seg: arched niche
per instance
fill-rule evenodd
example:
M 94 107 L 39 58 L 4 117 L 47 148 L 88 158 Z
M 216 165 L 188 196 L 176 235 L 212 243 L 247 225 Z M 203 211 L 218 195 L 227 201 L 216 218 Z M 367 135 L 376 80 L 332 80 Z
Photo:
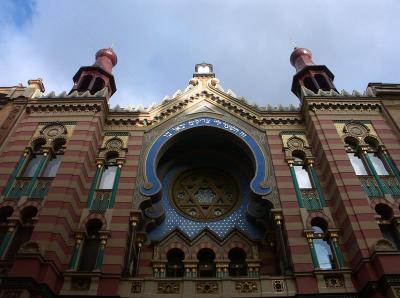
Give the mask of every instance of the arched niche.
M 141 185 L 140 190 L 141 194 L 147 197 L 152 197 L 157 196 L 161 192 L 162 186 L 157 171 L 159 163 L 164 154 L 168 149 L 179 141 L 179 137 L 186 132 L 193 130 L 194 131 L 203 128 L 213 129 L 217 133 L 226 138 L 233 141 L 241 147 L 249 159 L 252 163 L 252 167 L 254 171 L 250 184 L 250 189 L 253 194 L 261 196 L 268 195 L 271 191 L 271 187 L 268 183 L 266 159 L 262 149 L 253 137 L 245 131 L 225 121 L 213 118 L 205 117 L 197 118 L 183 122 L 167 130 L 156 139 L 150 147 L 145 158 L 144 169 L 145 182 Z

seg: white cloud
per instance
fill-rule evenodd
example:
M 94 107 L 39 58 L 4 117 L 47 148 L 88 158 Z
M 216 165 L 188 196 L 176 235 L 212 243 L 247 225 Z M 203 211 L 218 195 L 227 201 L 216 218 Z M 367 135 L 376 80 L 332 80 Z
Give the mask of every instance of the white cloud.
M 11 24 L 12 18 L 6 18 L 6 25 L 0 29 L 0 63 L 2 71 L 0 75 L 0 85 L 14 85 L 32 78 L 43 77 L 47 91 L 69 91 L 72 85 L 72 77 L 80 66 L 93 64 L 96 50 L 114 44 L 119 60 L 114 72 L 118 91 L 111 100 L 111 104 L 150 104 L 154 101 L 160 102 L 166 93 L 170 95 L 177 89 L 184 88 L 193 73 L 195 64 L 204 61 L 214 63 L 214 70 L 225 88 L 229 88 L 261 105 L 298 103 L 296 97 L 289 91 L 294 70 L 288 61 L 292 48 L 289 39 L 294 39 L 298 46 L 308 47 L 314 53 L 314 62 L 327 65 L 336 76 L 335 82 L 338 89 L 364 89 L 369 81 L 393 82 L 399 78 L 400 61 L 398 53 L 400 42 L 397 30 L 400 24 L 397 14 L 400 9 L 400 3 L 394 0 L 334 1 L 290 1 L 286 0 L 266 1 L 237 0 L 220 2 L 208 0 L 199 2 L 151 0 L 147 1 L 62 1 L 38 0 L 31 20 L 21 28 Z M 7 14 L 7 5 L 3 5 L 0 19 Z

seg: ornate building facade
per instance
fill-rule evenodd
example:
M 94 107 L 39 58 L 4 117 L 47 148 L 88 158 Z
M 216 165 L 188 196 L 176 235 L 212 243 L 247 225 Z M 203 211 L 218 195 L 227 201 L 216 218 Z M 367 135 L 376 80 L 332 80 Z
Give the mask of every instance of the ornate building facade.
M 300 100 L 300 107 L 260 107 L 249 104 L 230 90 L 224 91 L 210 64 L 198 64 L 188 86 L 154 106 L 110 109 L 107 102 L 116 89 L 112 68 L 117 64 L 117 57 L 111 49 L 100 50 L 93 65 L 80 68 L 73 78 L 74 84 L 70 92 L 45 94 L 42 80 L 29 80 L 28 86 L 0 87 L 0 235 L 1 297 L 56 297 L 60 296 L 161 297 L 400 297 L 400 84 L 370 83 L 364 93 L 338 91 L 333 82 L 334 76 L 325 65 L 315 65 L 308 49 L 296 48 L 289 59 L 296 70 L 291 89 Z

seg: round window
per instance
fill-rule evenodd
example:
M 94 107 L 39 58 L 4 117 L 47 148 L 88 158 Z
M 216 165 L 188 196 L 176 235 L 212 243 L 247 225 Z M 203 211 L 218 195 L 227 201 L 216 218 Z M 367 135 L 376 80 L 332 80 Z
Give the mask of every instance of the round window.
M 194 169 L 184 172 L 177 176 L 170 190 L 170 197 L 173 204 L 178 211 L 186 217 L 196 220 L 216 220 L 226 216 L 233 211 L 238 202 L 239 194 L 238 186 L 233 177 L 221 170 L 212 168 L 201 168 L 199 169 Z

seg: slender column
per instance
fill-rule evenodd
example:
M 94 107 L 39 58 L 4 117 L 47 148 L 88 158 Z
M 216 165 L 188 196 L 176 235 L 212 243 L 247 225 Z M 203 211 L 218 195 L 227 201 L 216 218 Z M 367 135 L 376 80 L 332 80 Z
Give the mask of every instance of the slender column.
M 26 194 L 29 196 L 30 196 L 36 183 L 36 181 L 38 177 L 42 171 L 44 166 L 47 162 L 49 158 L 49 151 L 46 149 L 44 149 L 43 152 L 43 157 L 35 171 L 30 183 L 29 184 Z
M 227 262 L 220 262 L 216 263 L 216 277 L 219 278 L 225 278 L 229 276 L 229 272 L 228 268 L 229 266 Z
M 342 268 L 345 266 L 344 258 L 343 254 L 339 245 L 338 238 L 338 234 L 335 232 L 330 232 L 330 235 L 332 242 L 333 247 L 335 252 L 339 267 Z
M 319 264 L 315 249 L 313 242 L 314 238 L 314 234 L 311 232 L 307 232 L 306 235 L 310 248 L 311 256 L 313 264 L 315 269 L 319 269 Z
M 98 161 L 100 162 L 97 162 L 97 166 L 95 174 L 92 181 L 91 187 L 89 193 L 88 199 L 87 201 L 86 208 L 90 208 L 92 204 L 94 193 L 96 189 L 97 185 L 97 182 L 103 166 L 103 162 L 102 161 Z
M 398 181 L 399 183 L 400 181 L 400 172 L 396 165 L 395 164 L 393 160 L 389 155 L 386 150 L 383 150 L 383 155 L 386 162 L 389 166 L 392 172 L 396 177 Z
M 6 186 L 3 192 L 3 193 L 7 198 L 7 196 L 13 185 L 15 180 L 19 173 L 21 169 L 24 164 L 29 153 L 29 151 L 27 150 L 25 150 L 23 156 L 21 156 L 19 160 L 17 165 L 12 173 L 12 174 L 9 180 L 8 181 Z
M 98 250 L 98 252 L 95 264 L 95 270 L 100 270 L 103 263 L 105 246 L 107 242 L 107 235 L 101 235 L 100 238 L 100 242 Z
M 293 161 L 288 161 L 289 166 L 292 179 L 294 186 L 295 191 L 298 204 L 300 208 L 304 208 L 303 202 L 299 186 L 295 172 L 293 165 Z
M 138 276 L 139 274 L 139 270 L 140 256 L 141 248 L 143 244 L 144 240 L 142 237 L 138 237 L 137 242 L 137 256 L 136 261 L 135 276 Z M 164 275 L 165 277 L 165 268 L 164 271 L 161 271 L 160 274 L 162 276 Z
M 83 234 L 81 233 L 76 233 L 75 236 L 75 246 L 74 246 L 70 262 L 69 267 L 70 270 L 76 270 L 78 260 L 81 248 L 83 238 Z
M 125 262 L 124 275 L 128 276 L 132 275 L 132 265 L 131 267 L 132 261 L 132 252 L 133 244 L 135 240 L 136 236 L 136 228 L 139 221 L 139 216 L 137 215 L 131 215 L 130 220 L 130 231 L 129 240 L 127 244 L 127 247 L 128 251 L 126 255 Z
M 4 258 L 5 255 L 10 243 L 14 233 L 15 233 L 16 227 L 16 223 L 14 222 L 9 222 L 8 225 L 8 229 L 6 234 L 1 244 L 0 245 L 0 259 Z
M 283 217 L 281 213 L 276 211 L 273 215 L 274 221 L 276 225 L 276 230 L 281 248 L 281 254 L 283 258 L 283 262 L 285 273 L 287 273 L 291 272 L 291 270 L 289 264 L 289 260 L 287 254 L 287 250 L 285 241 L 282 229 L 282 223 Z
M 312 181 L 317 190 L 321 204 L 322 207 L 326 207 L 326 201 L 323 193 L 321 187 L 317 174 L 312 161 L 309 161 L 308 165 L 311 176 Z
M 197 262 L 187 262 L 189 263 L 184 263 L 185 273 L 185 277 L 189 277 L 189 278 L 193 277 L 197 277 Z
M 387 193 L 386 189 L 383 184 L 373 165 L 372 161 L 370 159 L 367 151 L 365 150 L 363 150 L 363 154 L 372 173 L 375 179 L 382 194 L 383 194 Z
M 115 203 L 116 195 L 118 188 L 119 180 L 121 173 L 122 163 L 119 163 L 117 168 L 115 177 L 114 181 L 111 195 L 111 199 L 110 203 L 109 208 L 112 208 L 113 207 Z

